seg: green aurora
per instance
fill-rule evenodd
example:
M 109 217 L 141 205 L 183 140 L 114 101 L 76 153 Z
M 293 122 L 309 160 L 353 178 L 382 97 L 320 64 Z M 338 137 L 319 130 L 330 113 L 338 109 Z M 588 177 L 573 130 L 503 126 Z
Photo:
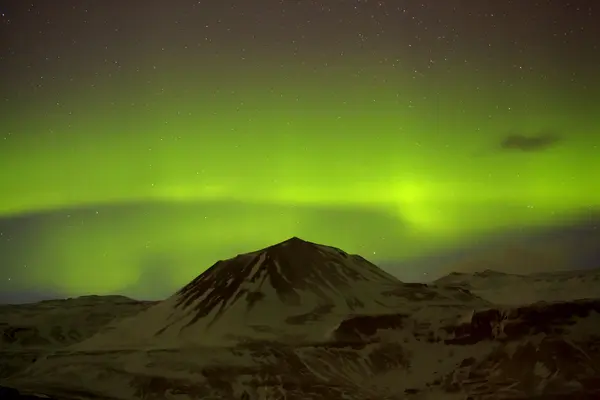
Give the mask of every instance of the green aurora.
M 283 77 L 267 67 L 271 74 L 247 74 L 204 75 L 200 83 L 188 71 L 153 76 L 152 92 L 138 82 L 122 78 L 98 88 L 72 89 L 58 103 L 48 95 L 15 107 L 4 123 L 9 133 L 0 144 L 0 216 L 6 219 L 37 217 L 40 222 L 17 242 L 27 246 L 16 259 L 26 266 L 14 288 L 40 287 L 67 294 L 124 292 L 143 295 L 153 287 L 175 289 L 219 260 L 294 236 L 339 247 L 377 261 L 405 259 L 517 227 L 549 226 L 574 218 L 600 206 L 599 152 L 600 116 L 590 112 L 590 100 L 600 92 L 588 89 L 589 96 L 574 102 L 575 89 L 550 87 L 528 78 L 508 87 L 485 76 L 458 75 L 453 82 L 395 77 L 383 70 L 356 77 L 341 67 L 312 80 L 310 70 Z M 530 152 L 502 150 L 500 143 L 510 132 L 531 136 L 550 131 L 562 137 L 552 148 Z

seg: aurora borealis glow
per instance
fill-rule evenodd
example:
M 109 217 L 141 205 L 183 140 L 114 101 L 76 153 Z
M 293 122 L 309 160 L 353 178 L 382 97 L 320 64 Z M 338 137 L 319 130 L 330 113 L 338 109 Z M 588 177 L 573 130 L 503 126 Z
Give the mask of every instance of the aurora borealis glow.
M 600 82 L 594 72 L 600 64 L 595 3 L 581 1 L 581 10 L 563 10 L 559 0 L 544 6 L 486 5 L 474 1 L 452 2 L 455 6 L 409 4 L 398 10 L 387 2 L 358 2 L 323 4 L 266 1 L 251 7 L 239 1 L 233 9 L 204 2 L 181 1 L 176 7 L 93 3 L 56 10 L 43 3 L 3 10 L 2 43 L 9 55 L 1 60 L 4 76 L 0 152 L 0 290 L 15 291 L 68 294 L 124 292 L 133 296 L 164 296 L 220 259 L 296 236 L 360 253 L 373 260 L 400 260 L 519 228 L 549 226 L 585 216 L 600 207 Z M 501 145 L 511 135 L 530 137 L 531 148 Z M 558 139 L 536 149 L 535 138 L 547 134 Z

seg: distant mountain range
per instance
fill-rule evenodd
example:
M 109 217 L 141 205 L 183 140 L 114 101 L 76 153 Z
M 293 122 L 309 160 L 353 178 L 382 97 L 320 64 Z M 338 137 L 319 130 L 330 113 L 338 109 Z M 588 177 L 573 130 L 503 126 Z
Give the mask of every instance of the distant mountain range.
M 462 272 L 471 273 L 487 269 L 507 273 L 525 274 L 555 271 L 595 269 L 600 267 L 600 219 L 591 214 L 587 219 L 566 222 L 562 225 L 541 228 L 515 229 L 494 237 L 485 237 L 478 240 L 474 238 L 466 244 L 444 250 L 438 250 L 426 256 L 400 261 L 379 262 L 381 267 L 409 281 L 430 281 L 452 272 Z

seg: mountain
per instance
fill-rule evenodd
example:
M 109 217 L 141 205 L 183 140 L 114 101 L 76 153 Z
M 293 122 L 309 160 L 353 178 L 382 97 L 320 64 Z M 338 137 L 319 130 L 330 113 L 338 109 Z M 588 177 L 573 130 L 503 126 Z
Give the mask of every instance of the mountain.
M 543 301 L 567 301 L 590 298 L 600 297 L 600 269 L 587 269 L 589 270 L 557 271 L 528 274 L 524 275 L 504 273 L 488 270 L 472 273 L 452 273 L 433 281 L 438 285 L 448 285 L 465 289 L 493 303 L 518 305 Z
M 221 345 L 246 340 L 306 341 L 323 339 L 346 316 L 356 314 L 379 314 L 411 306 L 409 299 L 404 299 L 397 292 L 402 283 L 360 256 L 350 255 L 339 249 L 292 238 L 273 246 L 218 262 L 168 299 L 136 316 L 114 325 L 111 331 L 82 342 L 78 348 L 82 349 L 107 348 L 111 346 L 165 348 L 181 347 L 182 343 L 205 346 Z
M 485 399 L 600 399 L 600 298 L 568 299 L 527 304 L 496 304 L 477 295 L 473 283 L 510 279 L 515 298 L 520 298 L 517 290 L 527 289 L 527 277 L 487 271 L 476 274 L 454 274 L 431 284 L 401 282 L 364 259 L 335 248 L 293 238 L 276 245 L 219 262 L 163 302 L 140 305 L 137 313 L 126 312 L 96 330 L 95 334 L 39 353 L 34 360 L 4 376 L 3 384 L 26 393 L 43 393 L 57 400 L 94 399 L 118 400 L 143 399 L 308 400 Z M 577 275 L 566 272 L 546 276 L 557 288 L 562 282 L 572 280 L 574 292 L 584 280 L 572 278 Z M 596 284 L 600 295 L 600 283 L 591 279 L 584 284 Z M 110 308 L 111 299 L 99 308 Z

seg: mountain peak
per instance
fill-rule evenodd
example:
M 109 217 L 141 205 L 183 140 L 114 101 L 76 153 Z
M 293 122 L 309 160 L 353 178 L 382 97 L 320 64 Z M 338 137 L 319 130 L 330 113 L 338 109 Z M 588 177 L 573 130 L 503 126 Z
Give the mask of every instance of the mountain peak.
M 210 316 L 210 325 L 218 321 L 225 312 L 241 301 L 248 312 L 258 303 L 269 297 L 269 301 L 277 301 L 289 306 L 301 306 L 303 302 L 303 294 L 308 293 L 317 297 L 320 304 L 333 304 L 340 293 L 350 293 L 356 282 L 383 281 L 390 283 L 398 283 L 397 279 L 389 275 L 361 257 L 350 255 L 337 248 L 317 244 L 305 241 L 296 236 L 277 244 L 254 252 L 239 255 L 231 259 L 218 262 L 183 288 L 177 294 L 177 307 L 185 309 L 193 307 L 196 315 L 188 325 Z M 350 303 L 354 302 L 356 296 L 350 295 Z
M 503 277 L 511 275 L 506 273 L 490 269 L 486 269 L 482 271 L 477 271 L 473 273 L 473 276 L 482 277 Z
M 282 242 L 273 245 L 258 251 L 270 251 L 277 250 L 281 251 L 284 247 L 286 252 L 303 249 L 306 251 L 312 247 L 315 251 L 319 245 L 302 239 L 294 236 Z
M 386 312 L 391 307 L 405 303 L 405 298 L 393 291 L 403 283 L 360 256 L 349 254 L 337 248 L 305 241 L 296 236 L 272 246 L 219 261 L 171 296 L 130 321 L 124 321 L 118 328 L 87 342 L 85 346 L 92 346 L 114 336 L 119 343 L 134 342 L 139 345 L 171 348 L 185 343 L 203 346 L 219 346 L 247 340 L 277 340 L 294 343 L 323 340 L 340 321 L 350 315 Z
M 230 259 L 219 261 L 168 298 L 139 318 L 148 331 L 139 334 L 157 343 L 200 342 L 213 344 L 254 337 L 270 338 L 283 336 L 293 340 L 303 337 L 322 336 L 340 316 L 369 312 L 382 309 L 382 303 L 393 302 L 395 298 L 381 294 L 402 282 L 360 256 L 349 254 L 337 248 L 309 242 L 297 237 L 292 237 L 280 243 L 255 251 L 238 255 Z
M 295 236 L 294 236 L 290 238 L 280 243 L 280 244 L 289 243 L 312 243 Z

